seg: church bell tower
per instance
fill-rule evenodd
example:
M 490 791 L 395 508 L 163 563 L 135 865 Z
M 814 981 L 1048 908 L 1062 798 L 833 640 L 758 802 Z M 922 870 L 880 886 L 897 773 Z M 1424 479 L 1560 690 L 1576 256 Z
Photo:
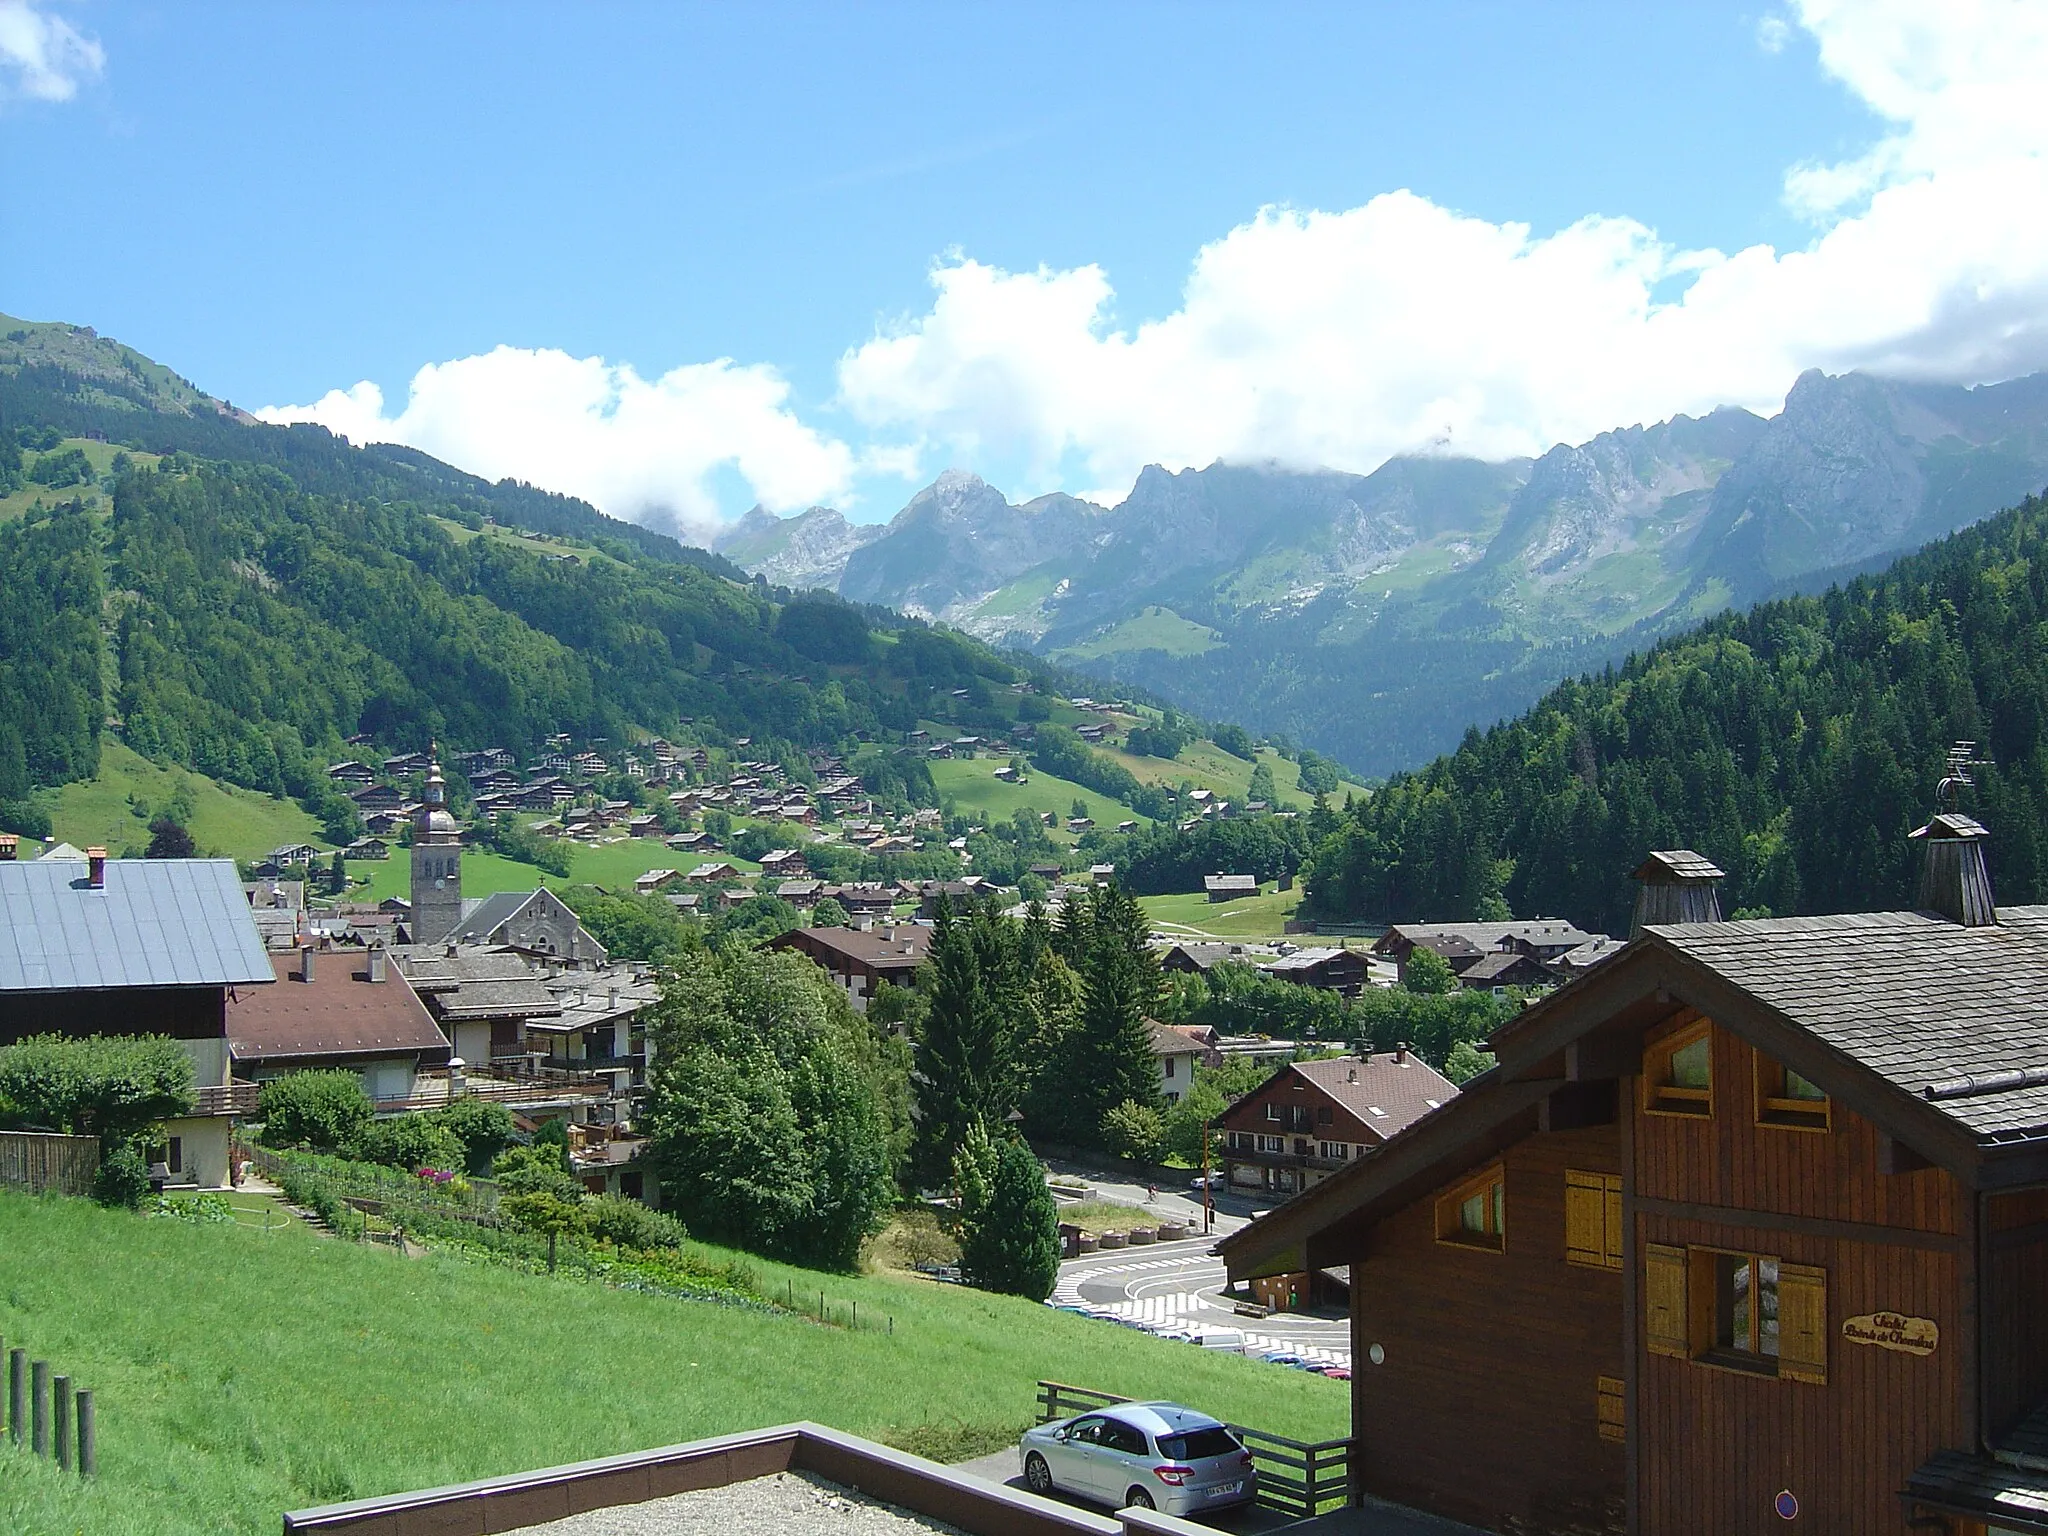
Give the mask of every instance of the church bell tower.
M 446 807 L 446 791 L 436 749 L 430 761 L 424 801 L 414 814 L 411 854 L 411 931 L 415 944 L 437 943 L 449 937 L 460 923 L 462 915 L 460 830 Z

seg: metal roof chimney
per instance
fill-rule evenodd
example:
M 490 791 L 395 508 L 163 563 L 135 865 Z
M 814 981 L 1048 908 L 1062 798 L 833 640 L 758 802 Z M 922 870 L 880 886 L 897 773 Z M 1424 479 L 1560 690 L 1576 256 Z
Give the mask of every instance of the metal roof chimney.
M 1958 812 L 1943 812 L 1909 835 L 1923 844 L 1919 907 L 1966 927 L 1997 925 L 1998 920 L 1985 852 L 1989 831 L 1975 820 Z
M 1711 861 L 1689 849 L 1653 851 L 1631 875 L 1639 884 L 1631 926 L 1631 937 L 1637 937 L 1647 925 L 1721 922 L 1718 885 L 1726 874 Z

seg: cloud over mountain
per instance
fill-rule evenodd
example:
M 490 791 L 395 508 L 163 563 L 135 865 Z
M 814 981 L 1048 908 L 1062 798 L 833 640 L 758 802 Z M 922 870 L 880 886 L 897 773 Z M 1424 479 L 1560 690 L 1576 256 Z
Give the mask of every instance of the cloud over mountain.
M 737 473 L 754 499 L 782 509 L 841 498 L 859 485 L 952 463 L 1027 465 L 1028 489 L 1123 490 L 1147 462 L 1178 469 L 1224 459 L 1370 471 L 1390 455 L 1441 446 L 1483 458 L 1535 453 L 1613 426 L 1735 404 L 1769 412 L 1809 367 L 1959 383 L 2006 378 L 2048 365 L 2048 119 L 2032 100 L 2048 69 L 2048 10 L 1984 0 L 1929 6 L 1910 0 L 1800 0 L 1789 18 L 1816 43 L 1821 67 L 1888 125 L 1867 149 L 1840 162 L 1789 167 L 1783 195 L 1815 228 L 1805 248 L 1680 249 L 1629 216 L 1592 215 L 1550 232 L 1441 206 L 1419 190 L 1391 190 L 1347 211 L 1265 208 L 1198 251 L 1174 311 L 1136 325 L 1116 321 L 1114 276 L 1097 265 L 1015 272 L 957 253 L 932 268 L 932 303 L 846 350 L 839 361 L 836 434 L 802 415 L 775 367 L 721 361 L 680 367 L 650 382 L 625 365 L 511 348 L 422 368 L 395 416 L 370 385 L 264 415 L 321 420 L 352 437 L 393 437 L 492 475 L 512 474 L 589 497 L 620 516 L 671 512 L 700 523 L 716 513 L 715 477 Z M 1757 46 L 1782 49 L 1788 34 L 1766 26 Z
M 270 407 L 255 413 L 272 422 L 314 421 L 356 442 L 399 441 L 494 479 L 510 477 L 585 497 L 615 515 L 656 523 L 671 518 L 702 530 L 718 515 L 711 479 L 723 470 L 737 471 L 763 503 L 783 510 L 844 494 L 854 465 L 849 449 L 805 426 L 788 406 L 789 386 L 773 368 L 724 360 L 678 367 L 650 381 L 631 367 L 554 350 L 499 347 L 489 353 L 420 368 L 402 410 L 387 416 L 382 391 L 368 380 L 307 405 Z

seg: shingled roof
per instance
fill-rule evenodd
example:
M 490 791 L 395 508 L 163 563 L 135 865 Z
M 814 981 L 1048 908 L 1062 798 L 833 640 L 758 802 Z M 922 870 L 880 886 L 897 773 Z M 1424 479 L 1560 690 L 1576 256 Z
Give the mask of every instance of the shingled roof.
M 1924 912 L 1894 912 L 1657 927 L 1646 931 L 1671 949 L 1733 983 L 1836 1051 L 1908 1094 L 1917 1095 L 1982 1140 L 2048 1129 L 2048 907 L 2000 908 L 1998 924 L 1967 927 Z
M 1899 912 L 1651 926 L 1617 954 L 1520 1013 L 1488 1041 L 1500 1063 L 1392 1140 L 1218 1245 L 1238 1274 L 1305 1245 L 1311 1263 L 1324 1233 L 1373 1218 L 1467 1164 L 1565 1082 L 1568 1053 L 1626 1042 L 1686 1008 L 1697 1008 L 1795 1070 L 1902 1144 L 1950 1170 L 1969 1187 L 1997 1187 L 2031 1177 L 2048 1152 L 2048 907 L 2006 907 L 1995 924 L 1967 926 L 1928 912 Z

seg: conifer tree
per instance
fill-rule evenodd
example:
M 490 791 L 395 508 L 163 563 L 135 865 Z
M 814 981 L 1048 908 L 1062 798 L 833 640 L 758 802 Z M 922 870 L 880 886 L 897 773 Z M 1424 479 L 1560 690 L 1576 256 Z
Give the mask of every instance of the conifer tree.
M 928 959 L 933 977 L 929 1007 L 915 1059 L 917 1128 L 912 1151 L 911 1177 L 920 1188 L 934 1188 L 946 1182 L 956 1152 L 974 1123 L 1001 1123 L 1017 1103 L 1020 1086 L 1017 1047 L 1024 1005 L 1016 971 L 1016 939 L 1013 927 L 986 907 L 962 917 L 941 906 Z
M 1155 1009 L 1161 988 L 1160 965 L 1148 945 L 1148 924 L 1136 900 L 1114 883 L 1094 889 L 1076 924 L 1084 937 L 1080 964 L 1081 1004 L 1063 1074 L 1077 1132 L 1089 1142 L 1100 1142 L 1104 1114 L 1125 1101 L 1156 1108 L 1159 1097 L 1157 1070 L 1147 1020 Z
M 1057 1278 L 1060 1257 L 1056 1212 L 1041 1163 L 1021 1141 L 1009 1137 L 991 1152 L 993 1168 L 977 1211 L 969 1215 L 963 1190 L 961 1257 L 962 1279 L 977 1288 L 1042 1302 L 1050 1293 Z M 973 1132 L 981 1148 L 989 1147 L 986 1131 L 977 1125 Z

